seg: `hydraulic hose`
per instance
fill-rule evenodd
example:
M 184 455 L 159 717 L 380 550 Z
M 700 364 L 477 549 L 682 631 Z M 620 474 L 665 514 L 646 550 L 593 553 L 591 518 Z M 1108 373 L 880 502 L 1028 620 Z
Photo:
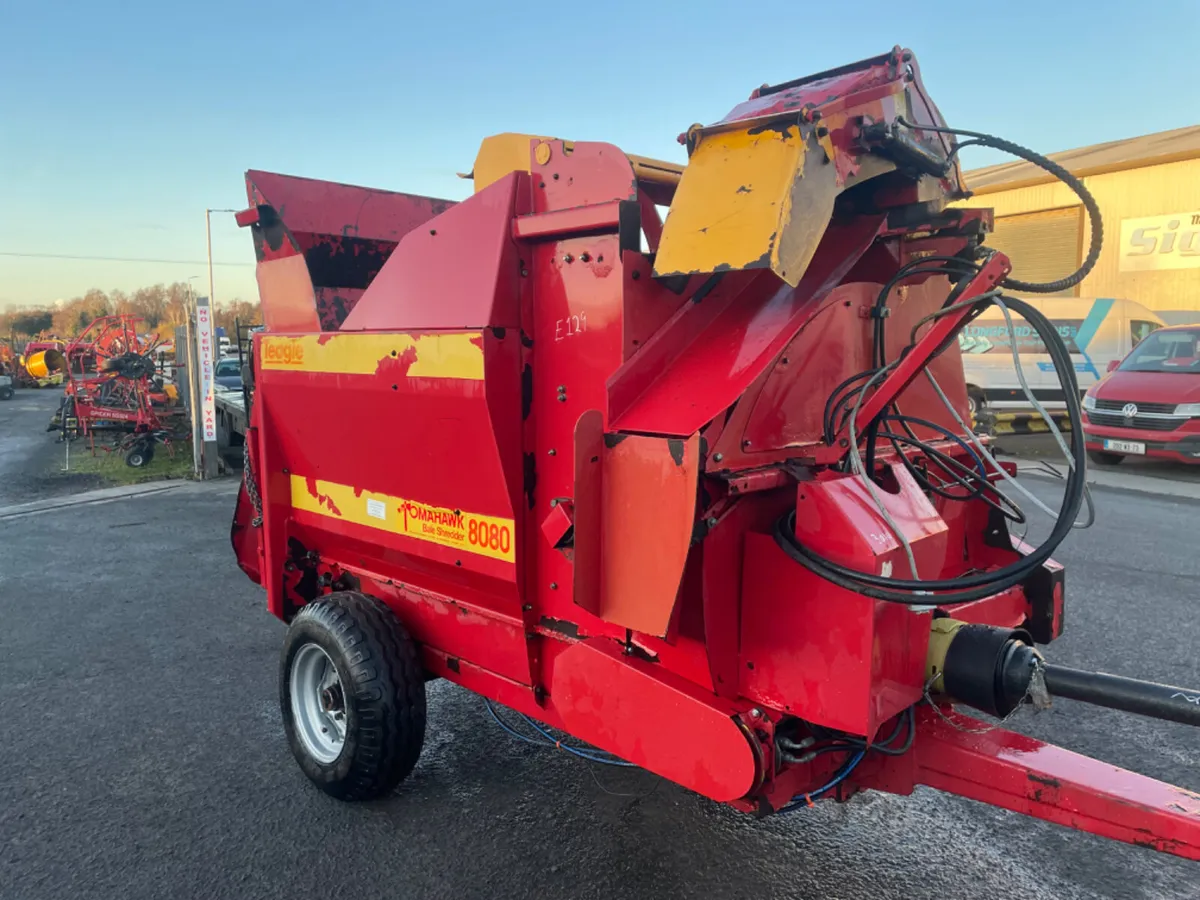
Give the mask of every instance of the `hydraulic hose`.
M 1072 426 L 1070 434 L 1072 455 L 1075 463 L 1068 478 L 1057 520 L 1049 536 L 1040 546 L 1018 561 L 993 571 L 943 580 L 898 579 L 855 570 L 823 558 L 799 542 L 795 535 L 795 512 L 778 520 L 774 530 L 775 541 L 789 557 L 828 581 L 846 589 L 875 599 L 909 605 L 926 605 L 932 599 L 944 603 L 964 602 L 994 595 L 1020 583 L 1045 562 L 1070 532 L 1083 499 L 1086 482 L 1086 459 L 1078 385 L 1072 362 L 1060 335 L 1043 314 L 1029 304 L 1015 298 L 1006 298 L 1005 303 L 1029 322 L 1046 346 L 1064 386 L 1065 401 Z
M 1103 240 L 1103 224 L 1098 204 L 1082 182 L 1061 165 L 1046 157 L 1020 145 L 995 136 L 977 132 L 908 122 L 901 116 L 896 120 L 903 126 L 911 129 L 973 138 L 972 143 L 993 148 L 1025 160 L 1050 173 L 1069 187 L 1080 199 L 1088 213 L 1091 230 L 1091 235 L 1088 252 L 1078 269 L 1067 277 L 1048 283 L 1027 282 L 1009 277 L 1002 283 L 1005 288 L 1031 293 L 1058 293 L 1079 284 L 1094 267 L 1100 254 Z

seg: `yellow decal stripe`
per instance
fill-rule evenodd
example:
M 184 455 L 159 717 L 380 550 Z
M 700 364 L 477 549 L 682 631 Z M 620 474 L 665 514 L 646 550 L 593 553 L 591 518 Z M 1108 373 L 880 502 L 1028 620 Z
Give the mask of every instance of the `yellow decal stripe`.
M 349 486 L 292 474 L 290 478 L 291 506 L 295 509 L 339 519 L 356 524 L 508 562 L 515 562 L 515 526 L 513 520 L 446 508 L 389 495 L 362 490 Z
M 413 333 L 330 333 L 295 336 L 264 336 L 261 343 L 261 368 L 268 370 L 284 370 L 340 374 L 368 375 L 385 372 L 414 377 L 484 380 L 483 340 L 481 332 Z

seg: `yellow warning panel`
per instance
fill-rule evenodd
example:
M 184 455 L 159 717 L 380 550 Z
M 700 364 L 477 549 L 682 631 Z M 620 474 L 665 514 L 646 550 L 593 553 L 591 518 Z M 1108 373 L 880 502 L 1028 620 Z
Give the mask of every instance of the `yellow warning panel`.
M 438 506 L 414 500 L 363 490 L 352 486 L 291 474 L 290 483 L 292 508 L 309 512 L 507 562 L 515 562 L 515 524 L 513 520 Z
M 792 119 L 703 134 L 682 174 L 670 206 L 655 261 L 655 276 L 769 268 L 792 287 L 798 284 L 829 222 L 838 190 L 835 166 L 828 164 L 821 146 Z
M 742 130 L 719 132 L 703 138 L 689 160 L 672 201 L 656 259 L 656 273 L 712 272 L 724 267 L 735 270 L 769 266 L 783 210 L 804 151 L 804 143 L 794 122 L 787 126 L 756 131 Z
M 384 371 L 414 377 L 484 380 L 483 336 L 480 331 L 439 333 L 324 333 L 295 336 L 266 335 L 262 338 L 260 367 L 265 370 L 276 370 L 365 375 Z

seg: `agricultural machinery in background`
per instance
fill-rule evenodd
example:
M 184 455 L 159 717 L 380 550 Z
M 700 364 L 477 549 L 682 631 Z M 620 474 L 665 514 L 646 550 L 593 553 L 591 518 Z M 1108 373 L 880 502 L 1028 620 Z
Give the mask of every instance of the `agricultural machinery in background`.
M 10 378 L 8 397 L 13 388 L 44 388 L 63 384 L 65 380 L 65 352 L 66 342 L 55 337 L 40 336 L 29 341 L 18 349 L 18 342 L 14 339 L 0 342 L 0 376 Z M 0 399 L 4 399 L 5 391 L 0 387 Z
M 161 343 L 155 335 L 139 335 L 138 327 L 142 319 L 132 314 L 98 317 L 76 338 L 67 345 L 63 353 L 67 380 L 62 403 L 50 425 L 50 430 L 59 429 L 66 440 L 84 436 L 95 450 L 95 436 L 102 433 L 115 436 L 111 445 L 101 449 L 122 452 L 127 464 L 134 467 L 146 466 L 153 458 L 157 444 L 168 446 L 188 432 L 176 386 L 164 383 L 156 368 L 155 353 Z

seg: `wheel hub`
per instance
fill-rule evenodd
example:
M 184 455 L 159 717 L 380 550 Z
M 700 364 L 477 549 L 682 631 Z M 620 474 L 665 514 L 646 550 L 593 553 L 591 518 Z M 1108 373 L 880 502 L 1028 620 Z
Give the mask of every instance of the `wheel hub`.
M 321 647 L 313 643 L 307 643 L 298 649 L 293 659 L 289 679 L 291 709 L 297 734 L 307 753 L 320 763 L 328 764 L 337 759 L 343 748 L 347 726 L 344 694 L 339 676 L 331 658 Z
M 343 710 L 344 706 L 340 683 L 336 683 L 330 687 L 324 688 L 321 692 L 321 698 L 322 708 L 328 713 L 335 713 Z

